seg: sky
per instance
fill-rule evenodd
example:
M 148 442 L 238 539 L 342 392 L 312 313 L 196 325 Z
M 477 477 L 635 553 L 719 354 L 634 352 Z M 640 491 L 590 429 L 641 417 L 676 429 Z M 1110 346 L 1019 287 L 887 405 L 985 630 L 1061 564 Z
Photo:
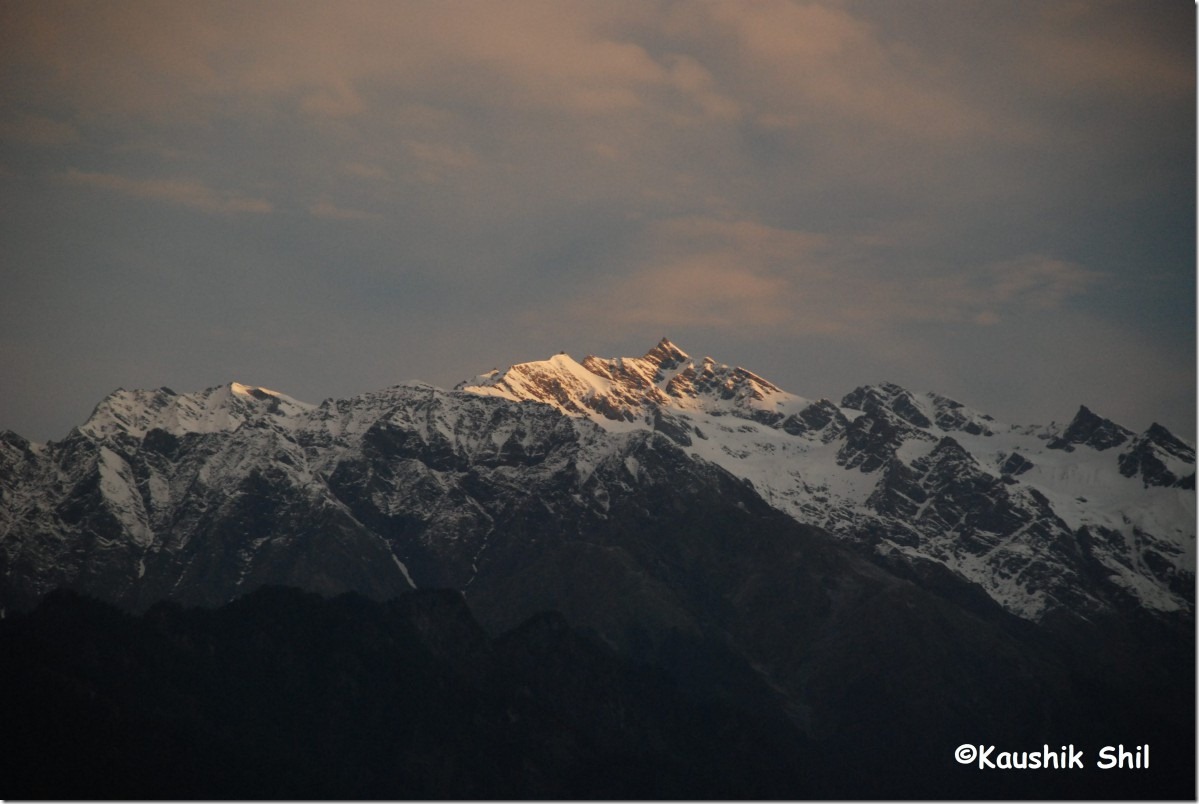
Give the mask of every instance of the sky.
M 36 441 L 61 439 L 116 387 L 196 391 L 236 379 L 316 403 L 417 380 L 447 388 L 487 370 L 555 355 L 639 356 L 666 336 L 692 355 L 743 366 L 804 397 L 838 399 L 859 385 L 888 381 L 949 396 L 1009 423 L 1069 422 L 1080 404 L 1139 432 L 1155 421 L 1194 441 L 1196 380 L 1195 5 L 1187 1 L 910 0 L 906 2 L 459 0 L 365 2 L 71 2 L 8 0 L 0 5 L 0 425 Z

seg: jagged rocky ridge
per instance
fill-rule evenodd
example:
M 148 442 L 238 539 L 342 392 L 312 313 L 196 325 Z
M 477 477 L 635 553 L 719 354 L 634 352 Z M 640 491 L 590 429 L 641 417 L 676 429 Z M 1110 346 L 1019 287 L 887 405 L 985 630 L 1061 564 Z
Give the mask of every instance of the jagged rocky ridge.
M 977 587 L 1007 610 L 1030 621 L 1135 608 L 1165 616 L 1194 616 L 1194 449 L 1157 424 L 1137 435 L 1082 407 L 1068 426 L 1009 426 L 937 394 L 916 395 L 892 384 L 860 387 L 837 403 L 799 398 L 747 370 L 693 359 L 666 339 L 641 358 L 573 360 L 564 354 L 481 376 L 449 392 L 414 384 L 312 406 L 273 391 L 235 383 L 194 394 L 119 390 L 100 403 L 88 421 L 61 441 L 37 446 L 10 432 L 0 436 L 0 562 L 3 606 L 27 607 L 49 589 L 66 585 L 139 609 L 165 598 L 216 605 L 263 583 L 292 583 L 327 593 L 355 590 L 378 596 L 429 585 L 467 590 L 488 577 L 493 537 L 512 538 L 514 521 L 533 509 L 544 515 L 604 518 L 612 501 L 643 481 L 641 454 L 671 445 L 691 473 L 711 474 L 711 463 L 748 482 L 770 505 L 803 523 L 821 527 L 892 570 L 914 578 L 946 573 Z
M 750 481 L 771 504 L 806 523 L 819 525 L 896 569 L 921 574 L 946 570 L 978 586 L 1009 611 L 1033 621 L 1132 606 L 1167 614 L 1193 615 L 1195 554 L 1194 450 L 1159 424 L 1138 435 L 1081 407 L 1068 426 L 1013 426 L 934 393 L 917 395 L 891 383 L 857 388 L 837 403 L 794 396 L 747 370 L 718 364 L 709 357 L 697 362 L 665 339 L 643 357 L 606 360 L 588 356 L 580 365 L 564 354 L 485 375 L 459 387 L 475 393 L 548 403 L 570 415 L 587 417 L 615 433 L 636 426 L 661 432 L 689 452 Z
M 350 591 L 381 602 L 418 589 L 458 589 L 485 630 L 497 636 L 548 610 L 625 660 L 659 669 L 691 699 L 723 702 L 750 719 L 783 718 L 812 767 L 835 767 L 815 797 L 846 795 L 836 784 L 855 756 L 870 756 L 869 771 L 851 792 L 866 797 L 971 793 L 978 787 L 945 787 L 946 762 L 963 740 L 1154 740 L 1193 760 L 1193 450 L 1158 426 L 1136 436 L 1083 409 L 1068 427 L 1010 427 L 938 395 L 915 395 L 893 385 L 859 388 L 838 403 L 797 398 L 749 371 L 692 359 L 666 340 L 642 358 L 574 361 L 564 355 L 486 375 L 450 392 L 415 384 L 311 406 L 270 390 L 234 383 L 191 395 L 164 389 L 114 392 L 64 440 L 39 446 L 8 432 L 0 437 L 0 596 L 8 612 L 29 610 L 52 588 L 74 588 L 139 613 L 165 601 L 216 608 L 266 585 L 295 586 L 330 597 Z

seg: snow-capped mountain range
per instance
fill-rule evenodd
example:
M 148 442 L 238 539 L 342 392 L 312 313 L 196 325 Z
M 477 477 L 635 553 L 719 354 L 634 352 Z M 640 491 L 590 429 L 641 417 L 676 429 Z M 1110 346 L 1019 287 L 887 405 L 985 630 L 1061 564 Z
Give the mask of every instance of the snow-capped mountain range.
M 981 587 L 1009 611 L 1036 621 L 1060 606 L 1079 611 L 1105 607 L 1115 595 L 1156 611 L 1190 611 L 1194 600 L 1195 536 L 1195 450 L 1157 424 L 1138 435 L 1081 407 L 1068 426 L 1011 426 L 935 393 L 914 394 L 894 384 L 858 387 L 838 403 L 799 397 L 744 369 L 692 358 L 666 339 L 642 357 L 575 361 L 565 354 L 483 375 L 458 387 L 463 391 L 550 404 L 567 415 L 586 417 L 614 433 L 646 427 L 667 435 L 687 451 L 749 481 L 776 508 L 872 551 L 886 563 L 935 562 Z
M 479 376 L 450 391 L 415 383 L 311 405 L 269 389 L 234 382 L 196 393 L 116 390 L 62 440 L 38 445 L 8 431 L 0 436 L 0 660 L 15 724 L 9 752 L 40 768 L 125 769 L 133 781 L 190 767 L 195 778 L 223 780 L 229 757 L 242 757 L 250 780 L 283 776 L 279 786 L 195 787 L 250 796 L 310 794 L 295 773 L 379 795 L 495 795 L 500 787 L 413 786 L 413 779 L 460 779 L 445 758 L 513 783 L 514 796 L 537 790 L 567 798 L 613 793 L 587 780 L 643 774 L 630 798 L 707 795 L 822 798 L 1133 797 L 1151 787 L 1184 799 L 1194 787 L 1194 449 L 1156 424 L 1138 435 L 1082 407 L 1066 426 L 1010 426 L 946 398 L 886 384 L 856 388 L 838 402 L 800 398 L 748 370 L 693 358 L 665 339 L 642 357 L 574 360 L 563 354 Z M 1153 773 L 986 774 L 952 759 L 963 740 L 1002 746 L 1076 745 L 1094 752 L 1102 741 L 1153 745 Z M 527 746 L 495 762 L 494 739 L 521 742 Z M 661 783 L 664 766 L 689 783 Z
M 1193 617 L 1195 558 L 1195 449 L 1156 424 L 1138 435 L 1081 407 L 1068 426 L 1008 425 L 935 393 L 916 394 L 891 384 L 857 387 L 838 403 L 799 397 L 744 369 L 693 358 L 665 339 L 642 357 L 573 359 L 564 354 L 479 376 L 447 391 L 416 383 L 313 406 L 272 390 L 235 382 L 196 393 L 117 390 L 62 441 L 36 445 L 11 432 L 0 435 L 0 563 L 2 605 L 24 608 L 55 586 L 67 585 L 139 609 L 165 597 L 216 605 L 264 583 L 290 583 L 325 593 L 353 589 L 380 597 L 415 587 L 444 586 L 475 594 L 512 556 L 496 549 L 523 537 L 538 540 L 536 521 L 581 522 L 609 516 L 612 499 L 636 487 L 665 453 L 679 484 L 711 482 L 712 465 L 749 484 L 769 505 L 806 525 L 818 527 L 895 574 L 927 584 L 945 576 L 984 593 L 1010 613 L 1034 622 L 1135 608 L 1163 617 Z

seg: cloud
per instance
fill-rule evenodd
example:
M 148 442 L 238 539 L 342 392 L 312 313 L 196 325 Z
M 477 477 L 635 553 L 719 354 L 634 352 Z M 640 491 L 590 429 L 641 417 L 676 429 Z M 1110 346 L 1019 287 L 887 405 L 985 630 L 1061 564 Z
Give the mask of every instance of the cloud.
M 786 303 L 791 289 L 784 280 L 726 263 L 717 257 L 696 255 L 617 282 L 569 305 L 569 316 L 573 319 L 623 327 L 703 327 L 719 330 L 778 328 L 787 326 L 794 313 Z
M 456 146 L 448 143 L 426 142 L 410 140 L 404 142 L 408 152 L 417 163 L 416 174 L 420 180 L 429 183 L 441 182 L 447 175 L 475 166 L 478 161 L 477 156 L 469 146 Z
M 1027 97 L 1068 99 L 1081 74 L 1097 76 L 1088 86 L 1103 88 L 1117 81 L 1135 96 L 1156 96 L 1164 79 L 1183 84 L 1171 56 L 1153 55 L 1154 37 L 1143 33 L 1126 42 L 1119 36 L 1121 16 L 1089 10 L 1049 13 L 1021 3 L 1004 16 L 984 3 L 968 12 L 929 3 L 938 20 L 931 35 L 887 9 L 779 0 L 691 4 L 624 2 L 357 2 L 351 14 L 328 2 L 196 5 L 143 0 L 119 5 L 9 4 L 0 30 L 0 91 L 35 110 L 49 97 L 75 111 L 76 119 L 126 133 L 152 127 L 203 152 L 228 120 L 255 121 L 241 133 L 269 132 L 282 158 L 301 159 L 300 149 L 335 151 L 339 160 L 373 165 L 400 179 L 406 171 L 427 184 L 446 179 L 455 166 L 506 159 L 510 170 L 528 171 L 534 154 L 564 180 L 537 177 L 549 196 L 574 183 L 625 195 L 649 189 L 639 205 L 655 207 L 649 217 L 698 211 L 697 198 L 708 198 L 705 214 L 730 203 L 742 217 L 790 192 L 796 179 L 848 195 L 854 205 L 900 200 L 912 208 L 955 204 L 962 195 L 1004 192 L 1030 156 L 1008 150 L 1043 145 L 1075 149 L 1058 165 L 1082 158 L 1108 164 L 1119 133 L 1079 150 L 1076 123 L 1051 103 L 1027 104 Z M 980 10 L 1021 61 L 993 45 L 972 60 L 976 36 L 971 15 Z M 615 169 L 587 168 L 579 156 L 596 146 L 622 157 Z M 286 182 L 299 182 L 316 171 L 307 164 Z M 311 198 L 337 192 L 328 186 L 306 188 Z M 686 178 L 708 186 L 669 191 Z M 1109 51 L 1117 55 L 1117 67 L 1097 65 Z
M 57 176 L 61 181 L 72 185 L 99 189 L 133 197 L 184 206 L 210 213 L 227 214 L 251 213 L 256 214 L 270 213 L 273 209 L 272 203 L 264 199 L 247 197 L 234 192 L 216 190 L 197 180 L 181 179 L 138 179 L 111 173 L 89 172 L 71 169 Z
M 1082 2 L 1071 2 L 1037 5 L 1035 18 L 1014 44 L 1019 55 L 1020 75 L 1029 87 L 1063 98 L 1084 93 L 1094 96 L 1116 94 L 1132 100 L 1147 96 L 1185 98 L 1194 94 L 1195 80 L 1193 54 L 1170 44 L 1174 38 L 1163 35 L 1162 20 L 1154 15 L 1124 15 L 1119 4 Z
M 331 202 L 322 200 L 309 206 L 309 213 L 314 217 L 338 220 L 380 220 L 382 215 L 373 212 L 336 206 Z
M 664 80 L 664 71 L 638 45 L 605 37 L 596 29 L 621 14 L 621 4 L 565 3 L 484 4 L 461 2 L 406 4 L 362 1 L 350 12 L 326 2 L 219 4 L 197 7 L 151 0 L 116 6 L 49 3 L 13 3 L 5 10 L 2 65 L 38 71 L 41 78 L 93 110 L 161 119 L 163 115 L 186 115 L 195 101 L 208 108 L 235 95 L 291 97 L 306 114 L 341 116 L 362 113 L 368 106 L 359 89 L 377 82 L 400 87 L 439 86 L 460 95 L 496 87 L 498 103 L 563 106 L 595 112 L 638 105 L 637 86 Z
M 368 164 L 360 162 L 351 162 L 344 165 L 344 171 L 348 174 L 360 178 L 372 180 L 385 180 L 390 178 L 389 172 L 384 168 L 375 164 Z
M 1069 262 L 1036 254 L 978 266 L 953 266 L 939 270 L 892 269 L 874 253 L 871 238 L 843 237 L 771 227 L 753 221 L 683 218 L 661 221 L 651 226 L 635 254 L 632 267 L 622 276 L 598 279 L 567 306 L 569 318 L 631 326 L 660 325 L 792 337 L 814 334 L 884 333 L 915 324 L 997 324 L 1005 315 L 1056 310 L 1103 280 L 1102 274 Z
M 318 87 L 304 94 L 300 102 L 300 108 L 305 114 L 336 118 L 353 116 L 365 112 L 366 103 L 348 82 L 334 82 L 331 86 Z
M 0 140 L 38 146 L 61 146 L 78 142 L 80 138 L 79 130 L 74 126 L 42 115 L 25 113 L 4 121 L 0 121 Z
M 153 239 L 117 196 L 219 216 L 289 210 L 228 231 L 221 265 L 252 265 L 265 286 L 313 288 L 332 328 L 352 319 L 357 327 L 333 362 L 343 378 L 369 358 L 361 343 L 417 339 L 453 342 L 468 369 L 482 341 L 498 361 L 520 359 L 575 337 L 598 350 L 618 333 L 707 334 L 715 355 L 747 360 L 768 341 L 783 354 L 819 342 L 827 367 L 871 357 L 870 368 L 918 364 L 921 344 L 912 333 L 954 333 L 964 354 L 1026 328 L 1020 351 L 1064 317 L 1147 333 L 1159 349 L 1194 341 L 1194 9 L 1120 2 L 945 2 L 544 0 L 333 3 L 309 0 L 189 3 L 137 0 L 121 3 L 0 2 L 1 167 L 18 180 L 0 183 L 12 262 L 43 267 L 53 255 L 64 278 L 97 253 L 115 255 L 104 270 L 119 273 L 132 252 L 147 265 L 171 264 L 216 246 L 177 215 L 161 215 Z M 179 298 L 143 281 L 136 310 L 167 309 Z M 215 282 L 203 303 L 228 310 L 231 284 Z M 62 294 L 30 271 L 21 279 L 60 306 Z M 386 221 L 388 225 L 313 225 L 315 221 Z M 281 330 L 306 319 L 280 311 Z M 373 364 L 405 373 L 389 355 Z
M 571 115 L 600 116 L 659 110 L 733 121 L 748 115 L 761 126 L 790 128 L 844 122 L 940 141 L 977 137 L 992 140 L 1028 136 L 1032 110 L 1006 102 L 1000 115 L 993 101 L 1030 92 L 1063 94 L 1083 88 L 1114 89 L 1132 95 L 1188 92 L 1195 80 L 1151 25 L 1155 15 L 1129 14 L 1121 4 L 968 4 L 925 3 L 926 15 L 842 4 L 762 0 L 753 3 L 523 2 L 497 4 L 454 1 L 420 3 L 358 2 L 350 12 L 328 2 L 182 4 L 145 0 L 119 4 L 6 3 L 0 37 L 0 79 L 15 99 L 34 100 L 33 86 L 49 86 L 92 114 L 190 120 L 219 111 L 242 111 L 272 98 L 315 117 L 347 117 L 384 111 L 388 92 L 430 104 L 550 109 Z M 1006 73 L 1000 82 L 986 68 L 998 62 Z
M 1069 262 L 1040 255 L 1027 255 L 1017 259 L 991 264 L 949 275 L 936 281 L 934 294 L 940 300 L 958 300 L 966 307 L 995 307 L 1014 306 L 1042 310 L 1055 310 L 1070 298 L 1084 293 L 1105 277 L 1100 274 Z
M 847 124 L 871 130 L 881 126 L 893 133 L 941 142 L 971 136 L 995 137 L 998 133 L 994 116 L 923 60 L 919 53 L 887 38 L 885 33 L 863 16 L 839 4 L 794 3 L 783 0 L 765 0 L 753 3 L 716 3 L 675 7 L 672 28 L 679 47 L 710 54 L 708 60 L 719 67 L 723 87 L 752 115 L 754 123 L 767 129 L 820 129 Z

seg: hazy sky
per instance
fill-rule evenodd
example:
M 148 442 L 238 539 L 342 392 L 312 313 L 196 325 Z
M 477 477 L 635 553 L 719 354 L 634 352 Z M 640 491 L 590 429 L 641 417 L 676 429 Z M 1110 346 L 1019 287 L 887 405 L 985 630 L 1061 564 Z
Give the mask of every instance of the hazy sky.
M 1138 431 L 1156 420 L 1191 440 L 1195 434 L 1195 5 L 1187 0 L 1151 2 L 902 2 L 533 2 L 56 2 L 0 2 L 0 426 L 37 440 L 60 439 L 115 387 L 192 391 L 237 379 L 315 402 L 420 379 L 445 387 L 489 369 L 556 354 L 641 355 L 665 335 L 692 354 L 744 366 L 803 396 L 838 399 L 858 385 L 890 380 L 914 390 L 935 390 L 1013 423 L 1069 421 L 1080 403 Z

